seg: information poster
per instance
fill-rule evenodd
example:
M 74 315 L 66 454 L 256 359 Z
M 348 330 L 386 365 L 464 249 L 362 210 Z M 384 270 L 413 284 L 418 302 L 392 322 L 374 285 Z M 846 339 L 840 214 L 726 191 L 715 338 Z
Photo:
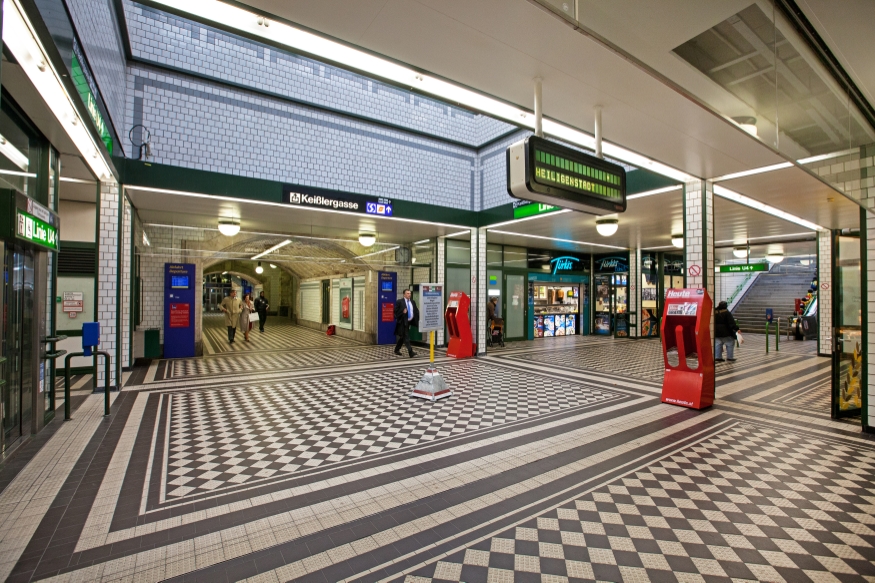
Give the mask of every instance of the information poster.
M 420 285 L 420 292 L 419 305 L 420 315 L 418 328 L 420 332 L 438 331 L 444 329 L 444 284 L 425 283 Z

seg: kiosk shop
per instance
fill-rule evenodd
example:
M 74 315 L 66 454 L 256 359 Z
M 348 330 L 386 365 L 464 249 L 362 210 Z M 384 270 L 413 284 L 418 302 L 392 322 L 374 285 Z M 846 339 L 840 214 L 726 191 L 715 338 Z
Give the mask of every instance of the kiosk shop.
M 585 334 L 589 333 L 588 318 L 588 298 L 589 276 L 586 272 L 589 267 L 590 259 L 588 255 L 566 254 L 560 251 L 529 251 L 529 268 L 539 268 L 538 272 L 528 272 L 528 310 L 529 338 L 532 339 Z

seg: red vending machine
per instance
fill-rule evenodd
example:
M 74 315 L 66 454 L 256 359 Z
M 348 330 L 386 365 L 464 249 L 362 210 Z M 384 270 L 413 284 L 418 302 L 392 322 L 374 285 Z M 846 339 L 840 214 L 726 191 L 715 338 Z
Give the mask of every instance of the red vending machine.
M 469 319 L 470 297 L 462 291 L 452 291 L 449 296 L 445 315 L 445 319 L 450 338 L 447 352 L 447 356 L 458 358 L 468 358 L 474 355 L 474 347 L 472 333 Z
M 705 289 L 668 289 L 666 297 L 661 328 L 665 369 L 662 393 L 662 402 L 697 409 L 707 408 L 714 404 L 715 392 L 715 374 L 710 324 L 713 307 L 711 299 Z

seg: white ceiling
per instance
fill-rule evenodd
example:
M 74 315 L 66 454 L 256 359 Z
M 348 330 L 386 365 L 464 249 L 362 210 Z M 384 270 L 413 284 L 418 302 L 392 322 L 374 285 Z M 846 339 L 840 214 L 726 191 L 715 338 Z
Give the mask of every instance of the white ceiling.
M 243 0 L 250 6 L 525 107 L 532 108 L 532 78 L 543 77 L 544 114 L 589 132 L 594 132 L 593 107 L 602 107 L 604 138 L 699 177 L 714 177 L 786 161 L 786 157 L 747 134 L 713 110 L 742 114 L 751 113 L 738 100 L 672 53 L 672 49 L 749 5 L 751 0 L 616 0 L 609 3 L 595 0 L 580 0 L 580 18 L 587 31 L 576 30 L 540 5 L 524 0 L 362 0 L 354 3 L 335 0 Z M 760 177 L 748 181 L 741 193 L 792 213 L 808 207 L 815 216 L 836 217 L 836 222 L 820 222 L 824 227 L 857 227 L 857 220 L 843 224 L 844 213 L 833 213 L 825 198 L 797 194 L 791 207 L 760 190 Z M 821 182 L 799 167 L 788 173 Z
M 219 217 L 240 218 L 241 231 L 323 237 L 356 240 L 361 232 L 376 233 L 379 242 L 405 244 L 419 240 L 459 232 L 465 227 L 415 222 L 348 213 L 305 209 L 290 206 L 260 204 L 244 201 L 218 200 L 212 197 L 193 197 L 163 192 L 144 191 L 133 187 L 126 190 L 142 221 L 146 223 L 187 226 L 216 229 Z

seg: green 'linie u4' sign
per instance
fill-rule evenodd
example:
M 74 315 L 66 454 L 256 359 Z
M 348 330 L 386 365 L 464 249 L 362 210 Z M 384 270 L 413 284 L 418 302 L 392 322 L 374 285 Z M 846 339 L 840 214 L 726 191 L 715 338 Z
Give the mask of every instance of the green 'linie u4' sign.
M 16 236 L 31 243 L 45 247 L 52 250 L 58 251 L 58 234 L 56 228 L 38 218 L 31 215 L 19 209 L 16 209 Z
M 768 264 L 764 263 L 755 263 L 751 264 L 742 264 L 724 265 L 717 268 L 717 273 L 735 273 L 758 272 L 768 271 Z

